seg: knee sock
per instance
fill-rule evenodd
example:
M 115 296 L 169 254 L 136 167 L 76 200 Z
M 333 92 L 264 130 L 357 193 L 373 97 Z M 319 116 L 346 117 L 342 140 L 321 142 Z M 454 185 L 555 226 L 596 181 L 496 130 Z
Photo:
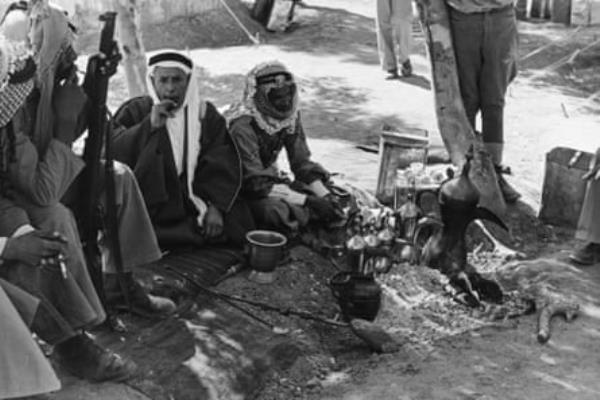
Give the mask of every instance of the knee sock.
M 483 106 L 481 110 L 482 118 L 482 129 L 483 141 L 487 143 L 504 143 L 503 130 L 503 106 Z
M 486 150 L 490 156 L 492 162 L 496 167 L 502 164 L 503 153 L 503 149 L 504 145 L 500 142 L 484 142 L 484 146 Z

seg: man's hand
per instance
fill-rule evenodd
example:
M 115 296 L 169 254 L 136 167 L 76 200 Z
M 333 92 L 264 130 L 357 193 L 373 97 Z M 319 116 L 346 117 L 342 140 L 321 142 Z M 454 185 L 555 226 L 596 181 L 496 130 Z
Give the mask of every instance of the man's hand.
M 176 106 L 175 102 L 171 100 L 166 99 L 153 105 L 151 112 L 150 119 L 151 125 L 153 129 L 157 129 L 163 127 L 166 123 L 167 118 L 174 117 L 173 110 Z
M 110 53 L 111 54 L 97 53 L 89 57 L 84 80 L 83 87 L 86 94 L 91 98 L 95 98 L 96 90 L 96 81 L 98 77 L 109 77 L 115 74 L 119 63 L 122 57 L 119 51 L 117 43 L 113 41 Z
M 56 232 L 51 233 L 38 231 L 34 231 L 21 236 L 8 239 L 2 255 L 2 259 L 9 260 L 20 261 L 32 266 L 41 266 L 44 259 L 46 263 L 50 259 L 66 252 L 66 246 L 67 240 L 60 233 Z
M 116 73 L 118 65 L 122 58 L 122 56 L 119 50 L 117 42 L 113 41 L 111 50 L 108 55 L 101 52 L 90 56 L 88 63 L 88 67 L 87 71 L 101 76 L 106 76 L 110 77 Z
M 346 216 L 345 212 L 339 197 L 332 193 L 328 193 L 325 197 L 332 205 L 334 209 L 333 219 L 336 220 L 340 219 L 344 219 Z
M 600 178 L 600 148 L 598 148 L 591 163 L 589 170 L 582 178 L 582 179 L 587 180 L 599 180 Z
M 333 196 L 328 195 L 324 197 L 310 196 L 307 197 L 306 202 L 307 207 L 308 207 L 316 213 L 316 215 L 328 221 L 334 220 L 340 217 L 341 208 L 337 202 L 333 201 Z
M 204 230 L 207 237 L 212 238 L 216 237 L 222 234 L 223 230 L 223 217 L 220 211 L 213 205 L 209 205 L 204 219 L 203 224 Z

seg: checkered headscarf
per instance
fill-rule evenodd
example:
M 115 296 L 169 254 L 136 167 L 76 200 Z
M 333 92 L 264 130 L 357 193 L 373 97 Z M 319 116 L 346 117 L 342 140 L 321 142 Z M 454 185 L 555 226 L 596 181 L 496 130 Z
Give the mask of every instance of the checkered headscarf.
M 0 89 L 0 193 L 4 196 L 9 196 L 10 189 L 11 185 L 8 176 L 8 170 L 9 164 L 15 161 L 15 133 L 11 122 L 17 111 L 23 106 L 34 87 L 34 83 L 33 79 L 29 79 L 23 82 L 17 83 L 11 83 L 8 78 Z
M 260 128 L 268 134 L 272 135 L 284 129 L 289 134 L 295 134 L 299 107 L 298 90 L 294 91 L 293 107 L 288 113 L 284 114 L 280 113 L 268 104 L 267 93 L 262 92 L 259 82 L 260 78 L 270 75 L 285 74 L 289 75 L 294 85 L 295 79 L 285 65 L 278 61 L 270 61 L 256 65 L 247 75 L 242 101 L 234 104 L 224 113 L 229 125 L 238 118 L 245 115 L 251 116 Z
M 9 195 L 11 184 L 8 176 L 9 164 L 15 161 L 15 134 L 14 127 L 11 122 L 17 112 L 26 102 L 34 87 L 35 64 L 30 53 L 26 51 L 23 43 L 16 42 L 10 37 L 0 34 L 0 194 Z
M 33 78 L 35 73 L 36 67 L 32 58 L 32 54 L 28 47 L 24 37 L 15 34 L 15 24 L 6 21 L 7 15 L 2 18 L 0 26 L 0 127 L 5 127 L 10 121 L 19 108 L 23 105 L 34 86 Z
M 34 83 L 32 79 L 22 83 L 16 84 L 7 83 L 0 91 L 0 128 L 5 127 L 10 121 L 18 110 L 25 102 L 27 98 L 33 89 Z

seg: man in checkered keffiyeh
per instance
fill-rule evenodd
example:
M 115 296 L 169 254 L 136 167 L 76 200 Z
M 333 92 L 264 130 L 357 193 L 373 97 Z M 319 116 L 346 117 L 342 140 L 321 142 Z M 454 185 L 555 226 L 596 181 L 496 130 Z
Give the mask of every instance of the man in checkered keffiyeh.
M 68 103 L 64 99 L 74 99 L 73 94 L 81 91 L 76 81 L 66 80 L 63 71 L 74 72 L 72 50 L 68 37 L 62 35 L 70 29 L 65 14 L 60 10 L 36 1 L 41 8 L 12 8 L 0 21 L 0 31 L 5 37 L 0 48 L 0 141 L 3 190 L 0 194 L 0 258 L 3 262 L 0 272 L 0 277 L 41 299 L 40 307 L 41 313 L 33 318 L 31 329 L 46 342 L 54 346 L 54 353 L 63 367 L 78 377 L 96 381 L 128 379 L 136 370 L 135 364 L 98 345 L 84 331 L 104 321 L 106 314 L 90 278 L 73 214 L 61 202 L 65 193 L 84 166 L 83 161 L 71 151 L 72 140 L 79 132 L 71 122 L 79 119 L 74 110 L 78 104 Z M 116 169 L 125 171 L 116 182 L 116 191 L 119 195 L 120 216 L 126 215 L 118 222 L 136 230 L 136 243 L 124 242 L 130 253 L 124 253 L 125 268 L 129 269 L 145 257 L 160 258 L 160 252 L 140 194 L 130 169 Z M 22 236 L 38 247 L 28 247 L 24 254 L 15 255 L 11 245 Z M 133 302 L 155 305 L 143 290 L 131 295 Z M 31 54 L 15 51 L 23 48 L 30 49 Z M 146 216 L 146 227 L 142 226 L 140 216 Z M 170 300 L 164 299 L 164 304 L 175 307 Z M 109 264 L 112 257 L 107 249 Z M 147 232 L 151 242 L 145 241 Z M 150 246 L 140 250 L 141 245 Z M 126 239 L 133 235 L 122 235 Z
M 7 182 L 6 176 L 8 169 L 8 164 L 14 161 L 15 157 L 15 138 L 14 127 L 12 122 L 13 118 L 19 109 L 23 106 L 33 89 L 34 85 L 33 79 L 35 71 L 35 64 L 30 56 L 29 58 L 26 53 L 22 51 L 22 47 L 10 41 L 2 35 L 0 35 L 0 128 L 1 132 L 0 137 L 0 188 L 3 193 Z

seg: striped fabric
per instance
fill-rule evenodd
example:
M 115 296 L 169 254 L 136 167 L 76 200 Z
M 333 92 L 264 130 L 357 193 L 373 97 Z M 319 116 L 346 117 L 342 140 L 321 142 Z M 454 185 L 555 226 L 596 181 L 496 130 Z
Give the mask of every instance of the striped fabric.
M 19 84 L 6 84 L 0 91 L 0 127 L 6 126 L 20 107 L 24 104 L 28 96 L 31 92 L 33 90 L 34 84 L 33 80 L 29 80 Z

